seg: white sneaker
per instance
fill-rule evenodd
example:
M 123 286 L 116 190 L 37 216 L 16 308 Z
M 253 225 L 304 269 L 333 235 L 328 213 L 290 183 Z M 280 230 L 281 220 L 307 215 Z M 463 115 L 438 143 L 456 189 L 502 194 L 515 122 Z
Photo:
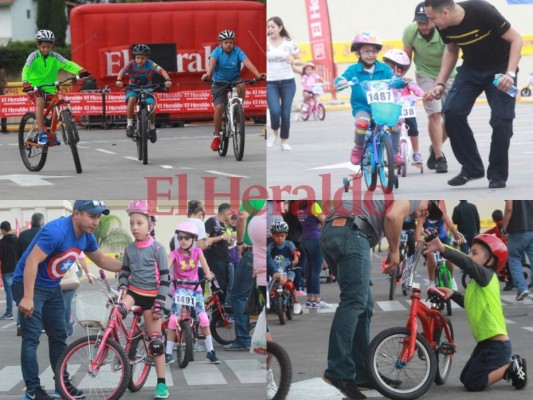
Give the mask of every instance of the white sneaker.
M 318 303 L 317 304 L 317 308 L 322 309 L 329 309 L 331 308 L 331 304 L 330 306 L 327 302 L 321 301 Z
M 294 303 L 293 308 L 293 313 L 294 315 L 298 315 L 302 314 L 302 310 L 301 305 L 297 302 L 298 303 Z
M 431 281 L 428 286 L 428 289 L 433 288 L 437 287 L 436 286 L 434 281 Z
M 291 149 L 290 145 L 287 143 L 282 143 L 281 146 L 281 150 L 284 151 L 290 151 Z
M 267 397 L 268 400 L 272 400 L 276 395 L 278 390 L 278 388 L 274 380 L 267 379 L 267 385 L 266 389 Z
M 278 137 L 278 135 L 270 134 L 267 139 L 267 147 L 273 147 Z

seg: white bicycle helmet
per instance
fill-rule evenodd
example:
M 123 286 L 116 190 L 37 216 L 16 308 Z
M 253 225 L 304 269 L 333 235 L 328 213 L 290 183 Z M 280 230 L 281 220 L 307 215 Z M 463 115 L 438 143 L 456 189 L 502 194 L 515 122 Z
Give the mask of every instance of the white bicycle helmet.
M 235 34 L 233 31 L 229 30 L 224 30 L 220 32 L 218 36 L 218 41 L 222 41 L 228 39 L 235 39 Z
M 289 228 L 288 224 L 284 221 L 280 220 L 275 220 L 277 221 L 273 222 L 270 228 L 271 233 L 288 233 L 289 229 Z
M 385 61 L 389 61 L 395 64 L 405 67 L 409 67 L 411 63 L 411 61 L 408 55 L 403 50 L 397 49 L 391 49 L 386 52 L 383 57 L 384 62 Z
M 53 32 L 49 30 L 46 30 L 42 29 L 44 30 L 40 30 L 36 33 L 35 40 L 39 42 L 47 42 L 54 43 L 55 41 L 55 36 Z

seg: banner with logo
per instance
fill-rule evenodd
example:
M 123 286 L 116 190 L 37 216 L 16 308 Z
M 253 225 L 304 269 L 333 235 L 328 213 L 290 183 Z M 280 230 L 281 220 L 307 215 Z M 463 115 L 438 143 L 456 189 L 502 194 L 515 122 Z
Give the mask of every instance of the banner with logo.
M 331 83 L 326 86 L 326 90 L 332 92 L 332 97 L 335 98 L 335 92 L 334 88 L 331 84 L 336 76 L 336 71 L 334 62 L 328 9 L 326 0 L 306 0 L 305 3 L 307 15 L 311 50 L 313 61 L 317 65 L 316 73 L 322 77 L 325 82 Z
M 511 5 L 516 4 L 533 4 L 533 0 L 507 0 L 507 3 Z

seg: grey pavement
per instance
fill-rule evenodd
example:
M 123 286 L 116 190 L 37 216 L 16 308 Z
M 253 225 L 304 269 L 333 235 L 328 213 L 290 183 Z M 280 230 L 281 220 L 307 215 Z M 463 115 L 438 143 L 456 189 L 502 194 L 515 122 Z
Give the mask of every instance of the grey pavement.
M 238 200 L 246 188 L 254 184 L 265 185 L 266 179 L 265 163 L 266 159 L 264 137 L 262 133 L 263 126 L 247 124 L 244 157 L 240 162 L 235 160 L 231 141 L 226 157 L 221 157 L 210 149 L 212 134 L 212 124 L 202 124 L 176 128 L 158 128 L 158 139 L 155 144 L 149 143 L 147 166 L 137 159 L 136 143 L 126 137 L 124 129 L 96 130 L 79 129 L 80 137 L 78 148 L 83 169 L 83 174 L 76 174 L 70 149 L 64 145 L 50 149 L 45 166 L 40 172 L 29 172 L 20 159 L 17 134 L 0 135 L 0 157 L 3 168 L 0 174 L 0 190 L 4 199 L 26 199 L 30 198 L 51 199 L 78 197 L 113 199 L 146 198 L 150 192 L 165 193 L 169 200 L 197 198 L 206 199 L 221 193 L 232 193 L 227 196 Z M 153 190 L 148 190 L 149 182 L 153 182 Z
M 293 115 L 289 142 L 293 151 L 281 151 L 278 141 L 275 147 L 267 149 L 267 183 L 272 193 L 280 193 L 283 199 L 297 198 L 311 192 L 312 198 L 323 199 L 343 196 L 342 178 L 357 173 L 359 168 L 350 164 L 349 157 L 353 145 L 354 121 L 350 110 L 336 110 L 327 112 L 325 121 L 296 121 L 297 113 Z M 533 187 L 530 183 L 530 162 L 533 151 L 533 140 L 530 135 L 533 122 L 532 104 L 517 103 L 514 124 L 514 135 L 511 141 L 510 152 L 510 176 L 505 189 L 488 189 L 488 182 L 486 178 L 472 181 L 463 186 L 455 187 L 447 185 L 447 181 L 460 172 L 460 166 L 454 157 L 449 142 L 445 143 L 443 150 L 448 160 L 448 173 L 438 174 L 424 167 L 424 173 L 414 166 L 408 166 L 407 176 L 399 179 L 399 188 L 393 191 L 394 198 L 403 199 L 420 198 L 472 199 L 486 197 L 505 199 L 533 199 Z M 488 156 L 491 138 L 491 128 L 488 123 L 490 116 L 490 110 L 487 104 L 476 104 L 469 118 L 485 168 L 488 166 Z M 430 142 L 427 130 L 427 118 L 422 107 L 418 105 L 417 112 L 421 154 L 427 160 Z M 360 197 L 362 192 L 366 192 L 366 185 L 358 178 L 355 182 L 356 195 Z M 383 195 L 379 188 L 373 193 L 377 198 Z

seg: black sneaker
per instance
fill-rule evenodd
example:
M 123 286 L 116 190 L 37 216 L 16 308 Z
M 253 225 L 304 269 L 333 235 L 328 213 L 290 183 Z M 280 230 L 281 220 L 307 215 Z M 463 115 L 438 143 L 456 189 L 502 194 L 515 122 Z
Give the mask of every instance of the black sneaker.
M 501 180 L 490 180 L 489 183 L 489 188 L 505 188 L 506 186 L 506 182 Z
M 70 381 L 67 381 L 65 386 L 68 392 L 72 398 L 77 399 L 84 399 L 87 397 L 85 393 L 74 386 L 72 384 Z M 53 398 L 60 398 L 61 396 L 58 390 L 56 390 L 53 395 Z
M 448 172 L 448 168 L 447 161 L 444 155 L 444 153 L 442 156 L 436 159 L 435 168 L 436 173 L 446 173 Z
M 511 382 L 513 386 L 516 390 L 520 390 L 524 389 L 527 385 L 527 375 L 526 360 L 518 355 L 513 355 L 511 358 L 511 362 L 504 375 L 504 379 Z
M 150 129 L 148 133 L 148 136 L 151 143 L 155 143 L 157 140 L 157 132 L 155 128 L 154 129 Z
M 357 387 L 354 380 L 346 379 L 339 379 L 331 377 L 324 375 L 323 380 L 327 383 L 333 386 L 338 389 L 341 393 L 349 399 L 362 400 L 367 398 Z
M 27 390 L 25 393 L 24 399 L 22 400 L 53 400 L 53 397 L 49 396 L 46 392 L 42 386 L 38 386 L 32 391 Z
M 134 130 L 134 126 L 132 125 L 128 125 L 126 128 L 126 135 L 128 138 L 132 138 L 133 136 Z
M 483 174 L 476 176 L 467 176 L 460 174 L 455 177 L 451 179 L 448 181 L 448 185 L 453 186 L 461 186 L 472 180 L 479 179 L 484 177 L 484 174 Z
M 14 319 L 13 314 L 11 314 L 5 313 L 4 315 L 0 317 L 0 320 L 12 320 Z
M 435 153 L 431 145 L 430 144 L 429 150 L 430 154 L 427 161 L 427 168 L 431 170 L 435 169 L 436 165 L 436 158 Z

